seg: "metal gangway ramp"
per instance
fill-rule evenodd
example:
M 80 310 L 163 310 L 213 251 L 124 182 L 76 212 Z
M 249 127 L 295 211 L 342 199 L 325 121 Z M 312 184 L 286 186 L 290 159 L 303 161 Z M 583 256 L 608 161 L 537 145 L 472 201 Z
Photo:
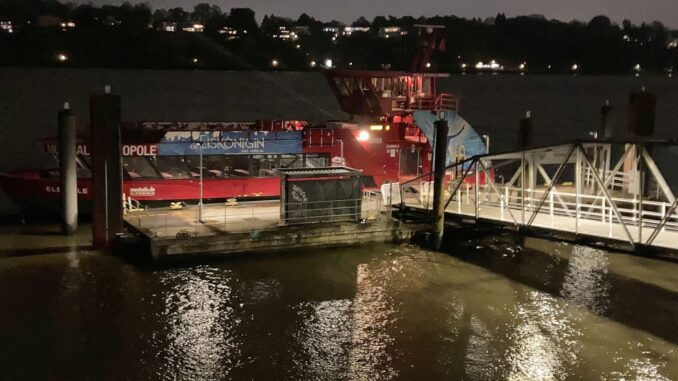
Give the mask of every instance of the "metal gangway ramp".
M 496 154 L 479 155 L 456 162 L 446 168 L 445 219 L 456 217 L 468 220 L 470 218 L 513 227 L 519 230 L 544 230 L 555 233 L 566 233 L 596 241 L 628 244 L 633 250 L 644 247 L 678 250 L 678 203 L 668 179 L 678 180 L 678 145 L 672 141 L 602 141 L 590 140 Z M 433 174 L 429 173 L 396 186 L 401 208 L 423 212 L 431 209 L 433 202 Z

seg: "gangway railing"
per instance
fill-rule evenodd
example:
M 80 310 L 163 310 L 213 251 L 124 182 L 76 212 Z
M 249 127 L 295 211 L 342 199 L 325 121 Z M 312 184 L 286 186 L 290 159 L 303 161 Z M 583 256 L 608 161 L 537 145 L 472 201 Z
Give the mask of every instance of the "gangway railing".
M 446 201 L 445 210 L 449 214 L 488 220 L 521 228 L 534 227 L 626 242 L 633 248 L 640 246 L 656 246 L 678 250 L 678 202 L 643 142 L 621 143 L 585 141 L 567 144 L 498 154 L 476 156 L 447 166 L 447 185 L 444 197 Z M 433 197 L 433 175 L 429 173 L 400 185 L 403 206 L 431 210 Z M 624 150 L 615 165 L 611 160 L 610 152 L 613 144 L 624 144 Z M 506 176 L 497 176 L 497 172 L 512 166 L 515 172 Z M 657 189 L 649 190 L 648 183 L 654 183 Z M 500 177 L 510 180 L 500 183 L 495 180 Z M 604 160 L 594 160 L 595 157 L 608 157 Z
M 127 196 L 124 192 L 122 195 L 122 200 L 123 214 L 126 214 L 132 212 L 138 211 L 143 209 L 141 204 L 138 200 L 134 199 L 130 196 Z

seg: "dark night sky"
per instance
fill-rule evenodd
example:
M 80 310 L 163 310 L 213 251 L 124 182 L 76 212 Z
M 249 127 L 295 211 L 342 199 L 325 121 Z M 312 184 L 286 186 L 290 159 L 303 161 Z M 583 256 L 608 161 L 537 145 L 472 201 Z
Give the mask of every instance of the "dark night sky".
M 568 21 L 575 19 L 588 22 L 593 16 L 604 14 L 620 24 L 623 19 L 629 19 L 635 23 L 646 22 L 657 20 L 672 28 L 678 28 L 678 0 L 210 0 L 146 0 L 153 8 L 163 8 L 179 6 L 190 10 L 195 3 L 205 2 L 218 5 L 225 11 L 233 7 L 248 7 L 255 10 L 260 21 L 265 13 L 296 18 L 300 14 L 304 12 L 323 21 L 334 19 L 347 23 L 362 15 L 370 19 L 376 15 L 411 16 L 455 15 L 468 18 L 493 16 L 502 11 L 508 16 L 536 14 L 542 14 L 547 17 Z M 75 0 L 76 3 L 92 2 L 96 4 L 119 4 L 123 0 Z

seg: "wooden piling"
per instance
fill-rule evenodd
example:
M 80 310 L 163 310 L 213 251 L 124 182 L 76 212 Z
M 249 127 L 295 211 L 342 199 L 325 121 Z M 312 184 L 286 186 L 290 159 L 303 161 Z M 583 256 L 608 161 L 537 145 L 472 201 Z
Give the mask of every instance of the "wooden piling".
M 445 186 L 446 159 L 448 140 L 447 138 L 449 129 L 448 124 L 446 120 L 439 120 L 434 123 L 435 131 L 434 160 L 434 177 L 433 218 L 433 231 L 431 243 L 434 250 L 439 250 L 442 244 L 444 228 L 445 206 L 444 196 Z
M 102 250 L 109 248 L 118 232 L 122 232 L 122 174 L 120 128 L 121 100 L 119 96 L 108 94 L 108 88 L 105 95 L 92 95 L 90 99 L 91 124 L 90 129 L 92 168 L 93 201 L 92 220 L 93 241 L 96 248 Z

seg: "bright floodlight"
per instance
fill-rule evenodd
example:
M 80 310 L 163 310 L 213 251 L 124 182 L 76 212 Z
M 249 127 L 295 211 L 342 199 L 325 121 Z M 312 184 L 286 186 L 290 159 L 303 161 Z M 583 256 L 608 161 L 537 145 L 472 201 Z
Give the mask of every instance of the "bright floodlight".
M 427 62 L 425 66 L 427 67 L 425 68 L 430 68 L 431 67 L 431 63 L 429 62 Z
M 312 68 L 316 66 L 316 61 L 311 61 L 310 63 L 310 67 L 312 67 Z
M 273 59 L 271 62 L 271 66 L 273 67 L 277 67 L 279 65 L 279 61 L 277 59 Z
M 326 68 L 332 68 L 333 64 L 333 63 L 332 59 L 326 59 L 324 64 Z
M 64 54 L 59 54 L 58 53 L 57 58 L 60 62 L 64 62 L 68 60 L 68 57 Z
M 366 141 L 369 139 L 369 135 L 368 131 L 362 130 L 359 132 L 358 139 L 360 141 Z

